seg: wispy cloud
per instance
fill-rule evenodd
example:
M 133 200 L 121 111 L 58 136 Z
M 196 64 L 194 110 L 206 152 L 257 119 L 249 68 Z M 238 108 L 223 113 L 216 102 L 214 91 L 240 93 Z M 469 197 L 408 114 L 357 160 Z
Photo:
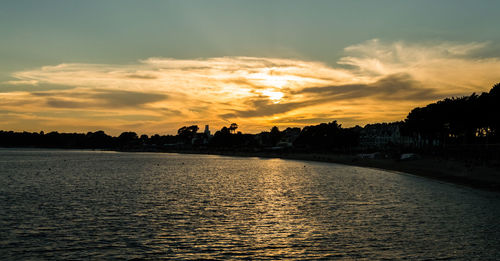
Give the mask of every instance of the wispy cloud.
M 217 127 L 235 121 L 246 131 L 258 131 L 263 127 L 272 125 L 289 126 L 310 124 L 328 119 L 346 119 L 344 125 L 363 124 L 376 121 L 386 121 L 402 119 L 410 108 L 444 97 L 488 90 L 492 84 L 499 81 L 500 61 L 498 57 L 480 57 L 476 54 L 488 47 L 488 43 L 458 43 L 411 44 L 403 42 L 387 43 L 375 39 L 360 44 L 346 47 L 345 56 L 338 60 L 338 66 L 330 66 L 322 62 L 293 59 L 254 57 L 223 57 L 187 60 L 155 57 L 142 60 L 133 65 L 66 63 L 32 70 L 18 71 L 11 75 L 17 80 L 1 83 L 10 86 L 10 92 L 0 92 L 0 117 L 9 121 L 3 128 L 34 129 L 50 126 L 62 130 L 84 131 L 86 127 L 100 127 L 110 131 L 132 126 L 138 131 L 147 133 L 170 132 L 185 124 L 211 124 Z M 46 86 L 65 86 L 64 89 L 51 89 Z M 13 114 L 24 115 L 17 123 Z M 97 115 L 106 115 L 107 122 Z M 20 92 L 11 90 L 20 87 Z
M 434 88 L 446 95 L 466 94 L 473 91 L 483 90 L 499 80 L 498 75 L 491 72 L 500 70 L 500 57 L 476 57 L 477 53 L 488 47 L 488 43 L 455 43 L 447 42 L 443 43 L 411 44 L 403 42 L 385 43 L 377 39 L 373 39 L 364 43 L 347 47 L 345 51 L 348 55 L 339 60 L 338 64 L 350 66 L 352 73 L 363 77 L 377 77 L 401 73 L 407 74 L 427 87 Z

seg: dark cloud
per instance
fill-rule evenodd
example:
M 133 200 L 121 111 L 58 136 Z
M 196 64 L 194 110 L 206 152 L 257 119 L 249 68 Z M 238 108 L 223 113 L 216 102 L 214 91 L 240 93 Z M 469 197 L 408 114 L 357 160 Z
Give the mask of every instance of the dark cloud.
M 395 74 L 394 75 L 390 75 L 376 82 L 368 84 L 354 84 L 333 86 L 317 87 L 312 87 L 293 92 L 293 94 L 303 94 L 321 97 L 321 100 L 327 100 L 332 101 L 354 99 L 370 97 L 379 100 L 393 100 L 418 101 L 431 100 L 439 98 L 442 96 L 435 90 L 421 86 L 419 82 L 414 80 L 409 74 Z
M 102 101 L 108 106 L 127 107 L 133 107 L 150 103 L 166 100 L 168 96 L 164 94 L 154 93 L 136 92 L 130 91 L 108 90 L 102 90 L 104 91 L 97 92 L 92 95 L 92 98 Z
M 46 100 L 46 104 L 51 107 L 56 108 L 79 108 L 92 107 L 94 106 L 89 106 L 89 103 L 85 102 L 67 99 L 59 98 L 47 98 Z
M 80 90 L 76 91 L 62 92 L 51 91 L 47 92 L 33 92 L 32 95 L 39 97 L 45 97 L 45 101 L 48 106 L 58 108 L 113 108 L 136 107 L 140 107 L 149 103 L 152 103 L 168 99 L 168 95 L 157 93 L 151 93 L 117 90 L 88 90 L 87 92 Z
M 258 97 L 260 98 L 250 100 L 245 103 L 256 109 L 250 110 L 234 110 L 233 112 L 220 115 L 221 117 L 225 119 L 237 117 L 249 118 L 252 117 L 269 116 L 284 113 L 292 110 L 298 108 L 303 107 L 307 104 L 303 102 L 281 103 L 274 103 L 266 97 Z

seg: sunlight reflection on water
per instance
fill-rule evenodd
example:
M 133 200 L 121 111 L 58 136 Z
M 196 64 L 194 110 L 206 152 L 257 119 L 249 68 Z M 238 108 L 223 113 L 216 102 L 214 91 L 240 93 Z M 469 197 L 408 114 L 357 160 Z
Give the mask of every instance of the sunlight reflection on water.
M 318 259 L 322 258 L 379 259 L 383 258 L 434 259 L 438 258 L 495 260 L 499 258 L 500 232 L 500 198 L 498 193 L 484 192 L 415 177 L 376 170 L 332 164 L 274 159 L 245 158 L 193 155 L 139 153 L 113 153 L 82 151 L 0 150 L 0 232 L 2 245 L 0 256 L 9 259 L 41 258 L 46 259 L 114 259 L 118 258 L 235 259 Z

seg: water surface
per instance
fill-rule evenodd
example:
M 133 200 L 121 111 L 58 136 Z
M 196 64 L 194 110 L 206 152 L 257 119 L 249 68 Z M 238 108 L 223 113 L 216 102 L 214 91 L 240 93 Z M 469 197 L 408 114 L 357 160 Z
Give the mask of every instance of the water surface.
M 500 193 L 481 191 L 417 177 L 378 170 L 327 163 L 307 162 L 289 160 L 193 155 L 79 151 L 0 149 L 0 256 L 4 259 L 18 260 L 23 259 L 157 259 L 161 258 L 184 259 L 353 259 L 433 259 L 500 260 Z

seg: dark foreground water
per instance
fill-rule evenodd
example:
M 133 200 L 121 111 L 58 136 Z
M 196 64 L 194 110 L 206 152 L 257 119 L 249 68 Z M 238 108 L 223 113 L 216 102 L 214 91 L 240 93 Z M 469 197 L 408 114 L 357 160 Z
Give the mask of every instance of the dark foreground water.
M 4 150 L 0 151 L 0 256 L 2 260 L 49 259 L 187 259 L 368 259 L 439 259 L 500 260 L 500 194 L 474 190 L 412 176 L 391 173 L 378 170 L 332 164 L 272 159 L 167 154 L 40 150 Z

